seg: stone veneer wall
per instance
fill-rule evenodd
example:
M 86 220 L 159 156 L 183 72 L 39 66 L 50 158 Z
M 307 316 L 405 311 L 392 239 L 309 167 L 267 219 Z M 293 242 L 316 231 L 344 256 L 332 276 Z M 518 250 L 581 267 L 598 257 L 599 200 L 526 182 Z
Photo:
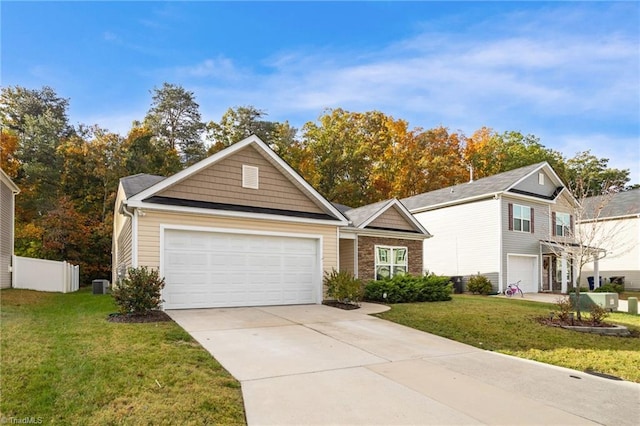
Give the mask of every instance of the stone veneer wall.
M 375 278 L 375 246 L 378 245 L 400 247 L 407 247 L 408 251 L 408 265 L 409 273 L 413 275 L 422 275 L 423 271 L 423 240 L 408 240 L 395 238 L 358 236 L 358 277 L 365 282 Z

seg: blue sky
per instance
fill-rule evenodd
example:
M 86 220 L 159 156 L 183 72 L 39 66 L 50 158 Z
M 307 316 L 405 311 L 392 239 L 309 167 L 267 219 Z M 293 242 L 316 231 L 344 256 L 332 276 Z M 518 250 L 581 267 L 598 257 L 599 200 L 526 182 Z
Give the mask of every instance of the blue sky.
M 69 101 L 71 123 L 95 124 L 126 135 L 132 121 L 143 119 L 151 103 L 150 90 L 170 81 L 194 92 L 204 120 L 218 120 L 229 106 L 251 105 L 267 111 L 269 120 L 286 121 L 297 127 L 320 116 L 325 108 L 341 107 L 353 111 L 377 110 L 408 121 L 411 127 L 431 128 L 440 125 L 468 134 L 485 125 L 500 132 L 510 130 L 537 135 L 545 146 L 561 151 L 567 158 L 589 148 L 596 156 L 609 158 L 611 167 L 631 169 L 632 183 L 640 183 L 640 8 L 639 2 L 87 2 L 1 2 L 1 86 L 19 85 L 35 89 L 48 84 Z

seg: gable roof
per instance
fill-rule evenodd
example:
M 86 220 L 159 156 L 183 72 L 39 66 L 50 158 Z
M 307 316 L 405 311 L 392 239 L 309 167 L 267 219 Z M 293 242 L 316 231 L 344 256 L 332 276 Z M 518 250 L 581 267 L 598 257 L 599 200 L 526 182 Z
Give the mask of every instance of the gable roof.
M 120 179 L 120 183 L 122 184 L 126 197 L 129 198 L 147 189 L 165 179 L 166 177 L 156 175 L 146 174 L 141 173 L 134 175 L 125 177 Z
M 599 215 L 599 219 L 612 218 L 619 218 L 623 217 L 636 216 L 640 215 L 640 189 L 628 190 L 630 191 L 619 192 L 613 195 L 608 199 L 605 198 L 605 205 Z M 593 219 L 593 216 L 597 210 L 596 203 L 603 199 L 603 196 L 595 196 L 584 199 L 583 208 L 585 215 L 585 220 Z
M 136 175 L 120 179 L 127 197 L 127 205 L 138 206 L 142 203 L 170 204 L 162 196 L 161 192 L 183 181 L 208 167 L 225 159 L 245 148 L 251 146 L 260 152 L 273 164 L 277 164 L 284 176 L 306 193 L 326 214 L 303 215 L 303 217 L 316 218 L 324 218 L 339 221 L 346 225 L 347 221 L 343 214 L 330 203 L 310 185 L 293 169 L 264 143 L 259 137 L 253 135 L 169 177 L 165 177 L 144 174 Z M 172 204 L 176 206 L 189 207 L 199 207 L 222 210 L 230 210 L 230 206 L 211 202 L 193 202 L 184 204 L 185 200 L 181 200 L 181 204 Z M 263 208 L 253 209 L 243 206 L 237 206 L 237 210 L 258 213 L 268 213 L 290 215 L 291 211 L 268 209 Z
M 402 199 L 402 203 L 412 212 L 422 211 L 432 207 L 460 204 L 477 199 L 500 194 L 507 192 L 525 179 L 543 169 L 548 172 L 559 188 L 564 189 L 564 185 L 551 166 L 546 162 L 538 163 L 501 173 L 470 182 L 456 185 Z M 556 198 L 562 191 L 558 190 L 555 195 Z
M 11 189 L 11 191 L 15 194 L 19 193 L 20 191 L 19 189 L 7 174 L 1 169 L 0 170 L 0 181 L 2 181 L 7 187 Z
M 401 215 L 412 225 L 416 232 L 429 236 L 431 235 L 415 218 L 403 204 L 398 199 L 390 199 L 352 209 L 342 205 L 336 205 L 344 209 L 343 213 L 350 221 L 349 227 L 364 229 L 376 219 L 392 208 L 397 208 Z

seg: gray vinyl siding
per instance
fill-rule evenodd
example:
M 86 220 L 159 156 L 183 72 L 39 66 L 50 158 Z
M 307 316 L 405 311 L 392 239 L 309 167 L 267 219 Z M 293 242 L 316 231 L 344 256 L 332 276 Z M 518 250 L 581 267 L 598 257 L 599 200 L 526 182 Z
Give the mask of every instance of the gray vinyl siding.
M 12 260 L 14 236 L 13 233 L 14 228 L 13 224 L 14 216 L 14 196 L 12 190 L 3 183 L 5 182 L 0 181 L 0 288 L 6 288 L 11 287 L 11 274 L 9 270 Z
M 521 191 L 525 191 L 530 193 L 539 194 L 546 196 L 551 196 L 555 192 L 557 188 L 550 177 L 549 174 L 542 170 L 541 171 L 534 173 L 515 186 L 514 188 Z M 544 181 L 544 185 L 539 185 L 539 172 L 545 175 Z
M 506 283 L 507 276 L 507 256 L 510 254 L 533 255 L 540 257 L 540 241 L 549 239 L 549 227 L 550 221 L 548 204 L 533 201 L 507 197 L 503 197 L 501 206 L 502 214 L 501 220 L 503 225 L 502 238 L 503 247 L 502 254 L 502 261 L 503 287 Z M 509 203 L 533 208 L 533 221 L 534 233 L 509 230 L 508 224 L 509 222 Z M 539 258 L 538 265 L 541 264 Z

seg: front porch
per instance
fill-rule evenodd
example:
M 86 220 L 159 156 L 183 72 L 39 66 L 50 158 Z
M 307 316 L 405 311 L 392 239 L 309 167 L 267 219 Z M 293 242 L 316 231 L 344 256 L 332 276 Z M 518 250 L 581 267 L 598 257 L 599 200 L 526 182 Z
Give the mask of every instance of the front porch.
M 593 257 L 594 270 L 593 272 L 595 288 L 599 287 L 600 280 L 599 269 L 599 261 L 601 249 L 585 247 L 572 243 L 563 243 L 548 241 L 540 241 L 540 250 L 542 259 L 541 278 L 541 293 L 550 293 L 567 294 L 571 288 L 576 288 L 578 277 L 580 272 L 574 260 L 576 256 L 576 251 L 579 256 L 585 256 L 586 253 Z

